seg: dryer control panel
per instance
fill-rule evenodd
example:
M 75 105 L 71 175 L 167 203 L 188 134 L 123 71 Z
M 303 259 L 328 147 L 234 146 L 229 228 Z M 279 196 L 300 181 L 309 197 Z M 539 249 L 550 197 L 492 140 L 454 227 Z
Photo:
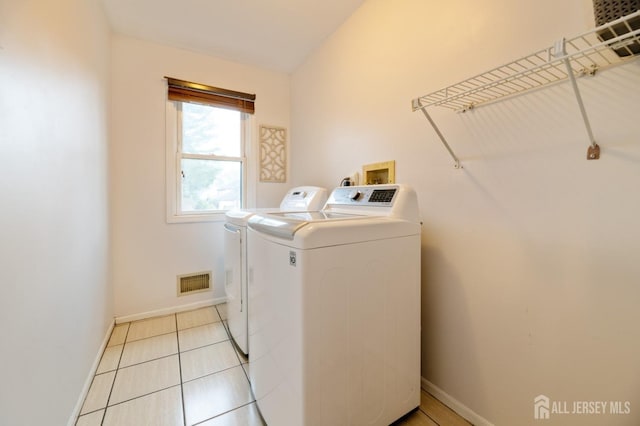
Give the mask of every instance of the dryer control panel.
M 285 196 L 281 202 L 280 206 L 280 210 L 287 211 L 315 211 L 321 209 L 327 199 L 327 191 L 325 188 L 310 186 L 303 186 L 301 187 L 292 188 Z

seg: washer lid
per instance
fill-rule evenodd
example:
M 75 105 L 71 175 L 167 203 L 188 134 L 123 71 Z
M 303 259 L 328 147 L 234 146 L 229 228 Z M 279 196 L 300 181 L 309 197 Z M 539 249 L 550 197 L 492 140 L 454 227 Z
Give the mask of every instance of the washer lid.
M 261 214 L 280 212 L 279 208 L 275 207 L 273 208 L 245 209 L 238 209 L 230 210 L 225 213 L 226 221 L 227 223 L 231 223 L 237 226 L 244 226 L 246 227 L 250 217 L 256 214 L 263 213 Z
M 367 216 L 352 214 L 330 212 L 318 211 L 313 212 L 277 212 L 266 214 L 261 214 L 250 217 L 248 221 L 251 228 L 262 233 L 289 240 L 293 240 L 295 235 L 298 230 L 309 224 L 327 221 L 336 221 L 354 219 L 366 218 Z
M 385 216 L 351 215 L 331 212 L 336 217 L 316 220 L 301 220 L 282 214 L 275 214 L 255 215 L 250 218 L 248 226 L 250 231 L 277 244 L 282 244 L 292 248 L 305 249 L 310 249 L 383 240 L 393 238 L 421 235 L 420 224 L 401 219 Z M 312 215 L 319 213 L 327 214 L 327 212 L 316 212 Z
M 293 187 L 284 197 L 279 207 L 244 209 L 238 209 L 230 210 L 225 213 L 227 223 L 231 223 L 237 226 L 246 226 L 250 217 L 259 213 L 273 213 L 285 211 L 291 212 L 312 211 L 320 210 L 325 204 L 327 197 L 327 190 L 324 188 L 312 186 Z

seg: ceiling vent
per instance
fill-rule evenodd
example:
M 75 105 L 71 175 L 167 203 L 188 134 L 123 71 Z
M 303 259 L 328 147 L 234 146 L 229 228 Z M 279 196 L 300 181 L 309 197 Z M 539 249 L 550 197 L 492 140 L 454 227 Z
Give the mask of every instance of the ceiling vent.
M 177 276 L 177 286 L 178 296 L 211 290 L 211 271 L 206 272 L 202 272 Z

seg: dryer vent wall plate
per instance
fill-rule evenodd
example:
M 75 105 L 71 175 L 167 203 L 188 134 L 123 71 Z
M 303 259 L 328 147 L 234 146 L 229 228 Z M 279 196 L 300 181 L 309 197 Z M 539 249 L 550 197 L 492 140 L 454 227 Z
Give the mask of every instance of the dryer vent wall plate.
M 389 161 L 364 165 L 362 173 L 363 177 L 362 185 L 386 184 L 395 183 L 395 160 Z

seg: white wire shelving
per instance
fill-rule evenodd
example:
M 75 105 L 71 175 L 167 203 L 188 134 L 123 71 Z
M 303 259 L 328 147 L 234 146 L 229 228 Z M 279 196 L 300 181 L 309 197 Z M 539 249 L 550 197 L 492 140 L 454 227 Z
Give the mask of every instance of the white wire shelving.
M 455 168 L 461 168 L 459 160 L 427 111 L 428 107 L 437 106 L 447 108 L 457 112 L 463 112 L 508 97 L 567 80 L 571 82 L 590 142 L 587 159 L 599 159 L 600 150 L 593 135 L 576 80 L 585 75 L 595 76 L 596 71 L 640 57 L 640 10 L 575 37 L 556 41 L 552 46 L 477 75 L 460 82 L 412 100 L 412 111 L 422 111 L 455 162 Z

